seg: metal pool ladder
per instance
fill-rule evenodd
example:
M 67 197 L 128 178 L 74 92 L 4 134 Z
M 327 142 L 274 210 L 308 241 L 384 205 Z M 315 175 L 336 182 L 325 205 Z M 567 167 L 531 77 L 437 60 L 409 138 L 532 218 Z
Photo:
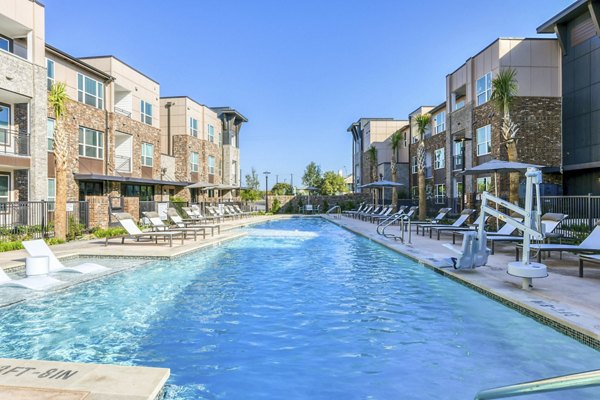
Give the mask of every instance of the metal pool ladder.
M 405 214 L 393 214 L 379 223 L 377 226 L 376 230 L 378 234 L 388 238 L 392 238 L 395 240 L 400 239 L 403 244 L 405 241 L 404 237 L 406 232 L 408 232 L 408 241 L 407 243 L 411 244 L 411 219 Z M 391 234 L 385 232 L 387 228 L 393 225 L 400 220 L 400 228 L 401 234 L 398 236 Z
M 340 219 L 341 217 L 341 207 L 338 205 L 336 205 L 327 210 L 326 215 L 331 215 L 335 210 L 335 214 L 333 214 L 333 217 L 337 219 Z
M 505 386 L 491 389 L 482 390 L 475 396 L 475 400 L 479 400 L 498 399 L 517 396 L 559 391 L 583 388 L 596 386 L 600 386 L 600 370 L 594 370 L 585 372 L 548 378 L 534 381 Z

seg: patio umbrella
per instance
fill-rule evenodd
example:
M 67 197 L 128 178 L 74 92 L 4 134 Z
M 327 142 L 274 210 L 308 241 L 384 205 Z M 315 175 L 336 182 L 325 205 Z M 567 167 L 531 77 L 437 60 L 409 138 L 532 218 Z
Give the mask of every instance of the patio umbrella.
M 496 197 L 498 197 L 497 175 L 499 173 L 526 172 L 527 168 L 543 168 L 543 166 L 518 162 L 497 160 L 494 159 L 461 172 L 458 174 L 465 175 L 479 175 L 489 173 L 494 173 L 495 193 Z
M 361 188 L 366 188 L 375 189 L 380 188 L 383 190 L 386 188 L 391 188 L 405 186 L 404 184 L 387 180 L 379 180 L 381 181 L 372 182 L 361 186 Z M 384 196 L 382 194 L 382 204 L 383 202 L 383 198 Z

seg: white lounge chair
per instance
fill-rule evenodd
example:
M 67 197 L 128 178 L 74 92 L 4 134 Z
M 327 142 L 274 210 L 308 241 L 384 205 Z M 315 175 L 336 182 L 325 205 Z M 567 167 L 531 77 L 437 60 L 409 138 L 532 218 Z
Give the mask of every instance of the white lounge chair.
M 171 207 L 167 211 L 167 215 L 170 220 L 179 228 L 202 228 L 200 229 L 211 228 L 211 236 L 214 236 L 214 230 L 216 229 L 219 235 L 220 233 L 220 224 L 204 224 L 206 223 L 197 224 L 193 221 L 185 220 L 180 216 L 176 209 Z
M 34 290 L 44 290 L 64 283 L 64 282 L 48 276 L 32 276 L 20 279 L 13 279 L 8 276 L 4 270 L 0 269 L 0 286 L 12 286 Z
M 202 233 L 204 240 L 206 237 L 206 229 L 203 227 L 196 227 L 174 226 L 170 226 L 164 223 L 160 216 L 157 212 L 143 212 L 143 215 L 149 220 L 152 225 L 152 228 L 156 231 L 163 232 L 168 231 L 183 232 L 185 237 L 186 233 L 192 233 L 195 241 L 196 241 L 198 232 Z
M 130 214 L 126 213 L 113 213 L 122 227 L 127 231 L 127 234 L 119 236 L 122 239 L 120 243 L 124 244 L 125 238 L 129 237 L 137 240 L 138 242 L 140 238 L 146 237 L 154 239 L 155 243 L 158 243 L 158 238 L 169 239 L 169 244 L 172 248 L 172 242 L 174 237 L 180 237 L 182 246 L 184 243 L 185 236 L 184 232 L 167 231 L 165 232 L 144 232 L 140 230 Z M 105 246 L 107 246 L 109 238 L 108 235 L 105 240 Z
M 87 262 L 73 267 L 67 267 L 62 264 L 43 239 L 39 239 L 37 240 L 23 241 L 23 245 L 31 257 L 48 257 L 48 262 L 49 272 L 72 272 L 85 274 L 90 273 L 98 273 L 110 270 L 107 267 L 94 263 Z

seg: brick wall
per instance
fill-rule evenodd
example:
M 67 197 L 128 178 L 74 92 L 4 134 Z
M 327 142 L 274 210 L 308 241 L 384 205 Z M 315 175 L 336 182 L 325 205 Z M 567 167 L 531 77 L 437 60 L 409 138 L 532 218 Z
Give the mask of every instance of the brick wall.
M 89 212 L 89 226 L 93 228 L 98 227 L 105 229 L 109 226 L 109 215 L 108 198 L 104 196 L 87 196 L 86 201 L 88 202 Z
M 517 97 L 511 109 L 511 118 L 520 127 L 517 135 L 518 161 L 552 167 L 559 167 L 561 163 L 561 99 L 552 97 Z M 506 146 L 502 144 L 502 114 L 495 109 L 490 101 L 482 106 L 474 108 L 473 117 L 473 144 L 472 149 L 473 165 L 478 165 L 492 158 L 504 160 L 508 160 Z M 476 129 L 491 124 L 492 143 L 491 148 L 491 156 L 478 157 L 476 153 L 477 149 Z M 507 196 L 509 188 L 509 174 L 498 174 L 498 191 L 501 196 Z M 561 183 L 562 177 L 558 174 L 545 174 L 543 181 L 553 183 Z

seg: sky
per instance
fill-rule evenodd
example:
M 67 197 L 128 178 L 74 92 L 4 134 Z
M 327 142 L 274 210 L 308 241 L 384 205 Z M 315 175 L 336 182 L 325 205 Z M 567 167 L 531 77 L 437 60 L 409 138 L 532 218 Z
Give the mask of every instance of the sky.
M 573 0 L 429 0 L 413 1 L 391 0 L 181 0 L 159 1 L 106 0 L 93 2 L 77 0 L 46 0 L 46 42 L 74 56 L 114 55 L 160 83 L 161 96 L 186 95 L 207 106 L 232 106 L 250 120 L 242 128 L 240 136 L 242 177 L 255 167 L 264 186 L 263 171 L 271 171 L 269 187 L 276 181 L 289 183 L 292 178 L 295 186 L 301 186 L 301 177 L 307 164 L 313 160 L 324 170 L 351 172 L 351 134 L 345 130 L 360 117 L 389 117 L 403 119 L 421 105 L 437 105 L 445 100 L 445 76 L 499 37 L 534 37 L 538 26 L 571 4 Z

